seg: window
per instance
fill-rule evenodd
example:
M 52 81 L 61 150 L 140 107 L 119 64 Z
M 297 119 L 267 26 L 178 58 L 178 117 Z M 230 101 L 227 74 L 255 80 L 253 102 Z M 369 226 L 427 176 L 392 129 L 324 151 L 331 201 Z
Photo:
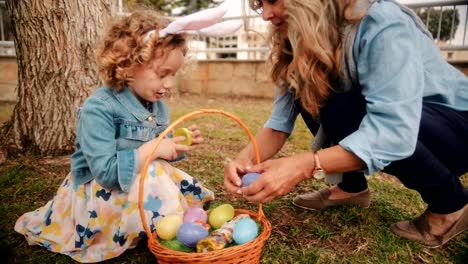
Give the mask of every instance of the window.
M 12 24 L 9 16 L 6 9 L 5 2 L 3 1 L 1 2 L 0 3 L 0 41 L 13 41 L 14 37 L 12 28 Z

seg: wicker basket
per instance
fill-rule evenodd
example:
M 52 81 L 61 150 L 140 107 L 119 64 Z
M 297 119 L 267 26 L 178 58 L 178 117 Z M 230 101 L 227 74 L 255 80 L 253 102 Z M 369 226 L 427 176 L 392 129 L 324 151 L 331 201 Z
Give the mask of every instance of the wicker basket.
M 254 219 L 262 224 L 261 232 L 256 239 L 241 245 L 236 245 L 219 250 L 202 253 L 189 253 L 176 251 L 165 247 L 160 244 L 155 230 L 152 234 L 146 222 L 143 206 L 143 189 L 145 177 L 141 177 L 139 185 L 139 200 L 138 204 L 143 226 L 148 238 L 148 246 L 150 250 L 156 257 L 158 263 L 221 263 L 225 264 L 236 263 L 259 263 L 261 252 L 265 242 L 269 237 L 271 233 L 271 224 L 265 216 L 262 207 L 260 203 L 258 207 L 258 212 L 241 209 L 235 209 L 235 215 L 244 214 L 248 214 Z M 205 113 L 220 114 L 234 119 L 240 126 L 244 128 L 250 139 L 254 148 L 257 163 L 260 162 L 258 147 L 253 136 L 245 124 L 237 117 L 221 110 L 213 109 L 201 109 L 182 116 L 173 123 L 164 131 L 159 135 L 151 152 L 146 159 L 143 169 L 143 175 L 147 174 L 148 167 L 151 161 L 151 157 L 164 137 L 181 122 L 194 116 Z

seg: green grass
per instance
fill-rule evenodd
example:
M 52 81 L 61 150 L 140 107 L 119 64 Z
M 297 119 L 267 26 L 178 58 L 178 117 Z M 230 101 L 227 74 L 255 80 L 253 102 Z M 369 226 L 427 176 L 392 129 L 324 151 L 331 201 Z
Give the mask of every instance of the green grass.
M 331 208 L 320 211 L 307 211 L 291 206 L 291 198 L 300 193 L 325 187 L 324 182 L 312 181 L 301 183 L 289 194 L 263 206 L 266 215 L 273 227 L 272 234 L 263 248 L 261 263 L 468 263 L 468 234 L 461 235 L 446 245 L 438 249 L 427 249 L 417 243 L 399 238 L 392 234 L 388 228 L 391 223 L 412 218 L 422 213 L 426 207 L 417 193 L 405 188 L 392 176 L 379 174 L 368 178 L 372 196 L 372 206 L 367 209 L 351 206 Z M 40 207 L 50 199 L 69 170 L 69 158 L 36 158 L 28 157 L 14 160 L 9 160 L 0 166 L 0 212 L 2 216 L 0 220 L 0 255 L 7 256 L 7 263 L 72 263 L 71 259 L 59 254 L 55 254 L 36 246 L 29 246 L 21 235 L 14 232 L 13 227 L 17 218 L 22 214 Z M 200 127 L 204 135 L 205 143 L 192 153 L 189 158 L 177 163 L 178 167 L 197 177 L 216 193 L 216 203 L 228 202 L 239 208 L 257 210 L 257 206 L 242 199 L 234 198 L 223 190 L 223 160 L 228 157 L 232 158 L 248 141 L 247 135 L 235 121 L 220 115 L 209 114 L 197 116 L 182 123 L 183 127 L 195 123 Z M 204 108 L 222 109 L 239 117 L 255 133 L 263 124 L 270 112 L 271 100 L 258 100 L 239 98 L 203 98 L 184 95 L 168 101 L 174 119 L 192 111 Z M 302 121 L 298 120 L 296 129 L 279 155 L 283 156 L 301 152 L 308 149 L 311 137 Z M 103 263 L 155 263 L 155 258 L 143 242 L 138 248 L 126 251 L 122 256 Z M 468 174 L 463 177 L 464 185 L 468 185 Z M 9 117 L 0 116 L 4 121 Z

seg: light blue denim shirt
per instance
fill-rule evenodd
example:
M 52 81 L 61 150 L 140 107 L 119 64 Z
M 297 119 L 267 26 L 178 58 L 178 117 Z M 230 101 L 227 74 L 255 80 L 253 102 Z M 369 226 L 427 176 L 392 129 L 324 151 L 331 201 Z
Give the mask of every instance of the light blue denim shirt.
M 73 181 L 78 184 L 83 184 L 95 179 L 102 186 L 109 189 L 116 189 L 128 192 L 136 174 L 136 166 L 137 162 L 136 149 L 144 143 L 155 138 L 169 126 L 169 113 L 166 104 L 162 101 L 158 101 L 152 104 L 152 112 L 145 108 L 128 88 L 124 88 L 120 93 L 107 87 L 101 87 L 87 98 L 79 112 L 76 142 L 76 150 L 71 158 L 71 171 Z
M 361 123 L 358 130 L 348 136 L 338 143 L 344 148 L 352 152 L 365 162 L 367 166 L 365 172 L 369 174 L 381 170 L 393 161 L 400 160 L 410 156 L 415 150 L 422 111 L 422 102 L 444 105 L 459 110 L 468 111 L 468 78 L 461 72 L 446 62 L 439 49 L 434 42 L 418 29 L 412 19 L 393 3 L 383 0 L 379 0 L 371 6 L 366 17 L 360 23 L 353 47 L 353 51 L 358 73 L 358 79 L 361 91 L 366 100 L 367 113 Z M 269 128 L 291 134 L 299 111 L 294 106 L 293 96 L 289 91 L 276 96 L 271 116 L 264 126 Z

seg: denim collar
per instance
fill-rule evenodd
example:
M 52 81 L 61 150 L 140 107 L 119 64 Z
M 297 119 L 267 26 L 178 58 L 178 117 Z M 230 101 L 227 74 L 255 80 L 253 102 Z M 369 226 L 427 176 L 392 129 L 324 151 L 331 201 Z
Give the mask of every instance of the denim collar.
M 133 116 L 141 122 L 148 120 L 149 117 L 154 117 L 154 114 L 148 111 L 142 104 L 128 87 L 123 87 L 123 89 L 119 92 L 118 92 L 113 89 L 113 93 L 114 95 L 121 104 L 125 107 L 128 112 L 132 113 Z M 155 103 L 152 103 L 152 111 L 154 112 L 156 108 Z

